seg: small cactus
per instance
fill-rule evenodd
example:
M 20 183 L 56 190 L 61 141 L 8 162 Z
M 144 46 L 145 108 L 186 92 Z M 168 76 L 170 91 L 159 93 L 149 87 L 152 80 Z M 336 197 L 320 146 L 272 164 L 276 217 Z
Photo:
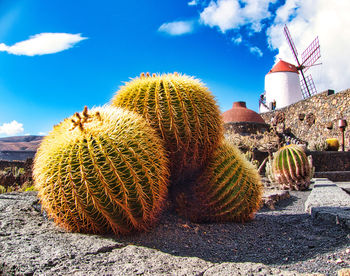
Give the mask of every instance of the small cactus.
M 252 219 L 256 211 L 260 208 L 263 189 L 261 178 L 256 169 L 236 147 L 226 142 L 224 142 L 215 152 L 203 174 L 196 180 L 191 188 L 190 192 L 183 192 L 178 194 L 177 201 L 178 205 L 177 210 L 181 214 L 196 222 L 227 222 L 231 221 L 242 222 Z
M 168 165 L 162 143 L 154 131 L 141 116 L 123 109 L 106 106 L 88 111 L 86 107 L 82 113 L 77 113 L 54 127 L 48 136 L 44 138 L 36 154 L 33 173 L 35 184 L 42 206 L 50 217 L 58 224 L 71 231 L 80 232 L 103 233 L 112 231 L 116 234 L 126 234 L 136 230 L 145 230 L 149 228 L 158 216 L 167 192 L 168 178 Z
M 184 171 L 189 170 L 191 175 L 193 170 L 200 168 L 205 164 L 216 148 L 223 136 L 223 126 L 219 109 L 213 96 L 203 84 L 198 80 L 192 77 L 175 73 L 171 74 L 153 75 L 143 73 L 139 78 L 136 78 L 125 84 L 116 94 L 112 100 L 112 105 L 126 108 L 142 115 L 158 132 L 164 141 L 167 150 L 170 154 L 171 168 L 171 174 L 173 180 L 182 175 Z
M 0 194 L 6 193 L 7 191 L 7 190 L 4 186 L 0 185 Z
M 312 166 L 309 161 L 304 151 L 298 146 L 293 144 L 282 147 L 274 154 L 274 156 L 271 167 L 273 178 L 279 185 L 282 189 L 300 190 L 304 190 L 308 189 L 312 175 Z
M 328 150 L 328 144 L 326 140 L 322 137 L 319 137 L 315 139 L 310 141 L 308 147 L 309 150 L 314 151 L 324 151 Z
M 339 145 L 339 140 L 336 138 L 330 138 L 326 139 L 326 142 L 328 146 L 327 149 L 329 151 L 338 151 L 339 149 L 340 143 Z
M 255 168 L 257 169 L 259 168 L 259 164 L 260 164 L 258 160 L 254 159 L 254 153 L 251 151 L 246 151 L 244 154 L 245 158 L 251 163 L 252 163 Z

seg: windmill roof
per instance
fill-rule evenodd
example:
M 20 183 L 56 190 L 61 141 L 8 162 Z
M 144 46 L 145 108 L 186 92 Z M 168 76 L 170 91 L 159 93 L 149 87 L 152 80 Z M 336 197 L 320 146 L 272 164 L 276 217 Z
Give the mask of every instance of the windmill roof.
M 246 108 L 246 103 L 244 102 L 234 102 L 232 108 L 226 111 L 222 114 L 223 120 L 225 123 L 232 122 L 248 122 L 261 123 L 265 123 L 264 119 L 257 113 L 250 109 Z
M 278 61 L 268 73 L 281 72 L 293 72 L 298 73 L 298 71 L 295 65 L 289 63 L 282 60 Z

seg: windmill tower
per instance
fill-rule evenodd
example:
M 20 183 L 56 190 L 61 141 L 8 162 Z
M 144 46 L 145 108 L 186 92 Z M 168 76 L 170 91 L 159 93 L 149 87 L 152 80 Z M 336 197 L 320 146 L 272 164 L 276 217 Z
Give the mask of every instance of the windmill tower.
M 266 112 L 276 108 L 277 109 L 284 107 L 317 94 L 317 91 L 312 78 L 311 75 L 305 77 L 305 73 L 311 66 L 316 65 L 315 63 L 320 57 L 320 48 L 318 36 L 317 36 L 301 55 L 302 61 L 300 64 L 298 57 L 298 53 L 287 26 L 285 24 L 284 33 L 296 61 L 296 65 L 291 64 L 282 60 L 279 61 L 268 73 L 265 77 L 265 92 L 260 96 L 259 107 L 260 112 Z

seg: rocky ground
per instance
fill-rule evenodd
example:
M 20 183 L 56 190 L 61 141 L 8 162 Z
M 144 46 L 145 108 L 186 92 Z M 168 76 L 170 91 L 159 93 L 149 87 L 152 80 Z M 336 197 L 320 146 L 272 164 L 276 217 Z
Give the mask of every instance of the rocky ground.
M 103 236 L 68 233 L 56 226 L 41 215 L 35 192 L 4 194 L 0 195 L 0 275 L 301 275 L 301 273 L 317 273 L 325 275 L 335 275 L 341 268 L 350 268 L 350 232 L 340 226 L 312 220 L 311 216 L 304 212 L 304 203 L 310 191 L 305 192 L 290 192 L 290 196 L 274 204 L 275 211 L 263 206 L 254 220 L 244 224 L 231 223 L 219 224 L 194 224 L 168 211 L 163 214 L 159 224 L 149 232 L 126 237 Z

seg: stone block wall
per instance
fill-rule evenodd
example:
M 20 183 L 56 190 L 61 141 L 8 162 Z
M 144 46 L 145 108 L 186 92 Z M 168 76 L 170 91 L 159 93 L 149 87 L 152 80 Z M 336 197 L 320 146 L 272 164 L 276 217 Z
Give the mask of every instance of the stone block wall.
M 315 168 L 315 172 L 344 171 L 350 171 L 350 152 L 346 152 L 338 151 L 339 152 L 331 151 L 309 151 L 305 153 L 312 156 L 313 165 Z
M 335 94 L 328 95 L 328 91 L 323 92 L 316 95 L 305 100 L 300 101 L 284 108 L 274 111 L 260 114 L 266 123 L 270 123 L 277 112 L 283 112 L 285 116 L 285 128 L 289 128 L 294 135 L 300 139 L 309 142 L 318 138 L 326 139 L 329 138 L 338 138 L 341 144 L 341 133 L 338 127 L 338 119 L 346 119 L 350 125 L 350 89 L 346 90 Z M 345 133 L 345 144 L 346 150 L 350 150 L 350 127 L 347 127 Z

